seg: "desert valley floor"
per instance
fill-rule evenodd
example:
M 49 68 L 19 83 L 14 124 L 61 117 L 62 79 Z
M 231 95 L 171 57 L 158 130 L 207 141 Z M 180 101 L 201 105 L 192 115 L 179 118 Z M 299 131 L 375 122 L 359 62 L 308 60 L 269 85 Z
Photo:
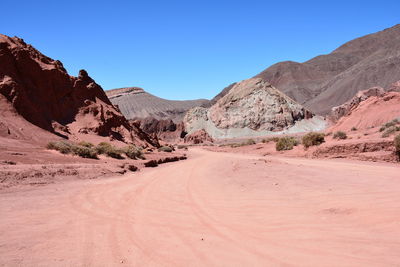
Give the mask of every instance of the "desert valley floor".
M 119 177 L 61 182 L 39 187 L 0 193 L 0 244 L 1 266 L 31 265 L 36 266 L 268 266 L 400 266 L 400 199 L 399 166 L 394 163 L 365 162 L 339 159 L 312 159 L 219 152 L 214 152 L 200 148 L 189 148 L 188 160 L 168 164 Z

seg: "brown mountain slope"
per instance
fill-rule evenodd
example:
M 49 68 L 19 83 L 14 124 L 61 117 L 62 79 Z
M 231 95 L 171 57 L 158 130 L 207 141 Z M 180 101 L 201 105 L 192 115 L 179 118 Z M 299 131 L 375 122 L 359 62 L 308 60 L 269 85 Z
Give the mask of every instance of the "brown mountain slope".
M 142 89 L 137 87 L 130 87 L 126 88 L 115 89 L 106 91 L 106 93 L 112 103 L 118 107 L 127 119 L 144 119 L 149 117 L 161 120 L 171 119 L 176 122 L 182 121 L 183 117 L 188 110 L 194 107 L 203 105 L 209 102 L 209 100 L 202 99 L 196 100 L 178 101 L 162 99 L 146 92 Z
M 390 84 L 400 79 L 400 24 L 391 28 L 353 40 L 343 45 L 329 54 L 318 56 L 304 63 L 290 62 L 292 61 L 281 62 L 271 66 L 256 76 L 261 78 L 269 82 L 283 92 L 314 112 L 321 114 L 325 114 L 329 112 L 332 107 L 342 104 L 348 100 L 358 91 L 375 86 L 380 86 L 385 88 Z
M 69 76 L 61 62 L 47 57 L 31 46 L 27 44 L 20 38 L 0 35 L 0 94 L 5 98 L 1 101 L 7 101 L 16 112 L 2 112 L 2 116 L 9 114 L 22 116 L 25 120 L 45 130 L 64 137 L 75 136 L 83 136 L 89 134 L 108 137 L 126 142 L 148 144 L 148 140 L 138 136 L 136 132 L 124 117 L 111 103 L 100 86 L 88 76 L 87 71 L 81 70 L 78 77 Z M 36 130 L 24 134 L 37 135 Z M 4 116 L 1 121 L 7 121 Z

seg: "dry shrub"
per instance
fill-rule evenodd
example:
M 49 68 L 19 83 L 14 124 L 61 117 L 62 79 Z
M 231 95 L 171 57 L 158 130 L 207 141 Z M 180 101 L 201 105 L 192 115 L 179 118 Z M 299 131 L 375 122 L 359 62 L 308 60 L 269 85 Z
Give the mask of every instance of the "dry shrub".
M 140 148 L 134 145 L 130 145 L 124 149 L 124 152 L 128 158 L 133 159 L 145 159 L 142 150 Z
M 262 144 L 263 143 L 275 142 L 275 143 L 279 141 L 280 138 L 278 137 L 268 137 L 270 138 L 266 138 L 262 140 Z
M 276 149 L 277 151 L 288 150 L 292 150 L 294 146 L 298 145 L 298 140 L 294 137 L 281 137 L 283 138 L 279 138 L 279 139 L 276 143 Z
M 400 123 L 398 119 L 395 119 L 391 121 L 384 124 L 384 126 L 383 124 L 379 130 L 381 132 L 382 132 L 389 128 L 394 127 L 398 124 Z
M 118 159 L 123 159 L 122 155 L 123 151 L 110 144 L 106 142 L 101 142 L 95 148 L 98 154 L 103 154 L 110 157 Z
M 72 144 L 68 142 L 63 140 L 64 141 L 53 141 L 48 143 L 46 147 L 51 150 L 56 150 L 62 153 L 63 154 L 68 154 L 72 152 Z
M 400 134 L 398 135 L 394 138 L 394 140 L 395 152 L 398 157 L 399 161 L 400 159 Z
M 173 151 L 173 148 L 169 146 L 163 146 L 159 148 L 158 147 L 158 151 L 163 152 L 167 152 L 169 153 Z
M 305 148 L 307 148 L 311 146 L 317 146 L 325 142 L 324 136 L 326 136 L 323 133 L 311 132 L 302 137 L 302 144 L 303 144 Z
M 98 159 L 97 151 L 94 149 L 90 147 L 82 146 L 78 145 L 74 145 L 73 147 L 72 145 L 72 150 L 74 154 L 84 158 L 87 158 Z
M 392 126 L 385 128 L 385 129 L 382 135 L 383 138 L 389 137 L 391 135 L 397 132 L 398 131 L 400 131 L 400 127 L 398 126 Z
M 86 141 L 82 141 L 78 143 L 78 145 L 90 148 L 94 147 L 95 146 L 91 143 Z
M 77 155 L 84 158 L 91 158 L 96 159 L 98 158 L 96 150 L 90 147 L 83 146 L 78 144 L 74 144 L 66 141 L 53 141 L 55 142 L 50 142 L 46 145 L 48 149 L 56 150 L 62 153 L 63 154 L 72 154 Z
M 338 131 L 334 133 L 333 138 L 336 139 L 343 139 L 341 140 L 347 139 L 347 134 L 345 132 L 341 131 Z

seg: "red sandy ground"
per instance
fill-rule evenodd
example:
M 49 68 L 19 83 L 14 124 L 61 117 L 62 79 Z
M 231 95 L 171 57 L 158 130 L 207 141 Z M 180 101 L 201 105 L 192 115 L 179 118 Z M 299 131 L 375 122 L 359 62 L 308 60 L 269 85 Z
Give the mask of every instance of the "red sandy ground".
M 313 146 L 307 149 L 300 145 L 294 147 L 293 150 L 285 151 L 276 151 L 275 142 L 271 141 L 264 144 L 260 142 L 267 138 L 252 138 L 258 143 L 254 145 L 249 145 L 233 148 L 230 147 L 231 144 L 239 144 L 247 141 L 248 139 L 225 140 L 224 145 L 220 144 L 215 144 L 212 146 L 207 146 L 208 150 L 220 152 L 227 152 L 251 154 L 264 155 L 274 155 L 290 157 L 323 158 L 343 158 L 377 162 L 398 162 L 398 158 L 395 154 L 395 150 L 393 142 L 394 136 L 400 134 L 399 131 L 385 138 L 382 137 L 382 132 L 379 131 L 380 125 L 372 128 L 350 131 L 346 131 L 347 139 L 343 140 L 338 140 L 333 138 L 335 128 L 331 128 L 326 131 L 330 134 L 324 137 L 326 142 L 318 146 Z M 296 138 L 301 139 L 302 135 L 298 135 Z
M 152 153 L 145 154 L 146 160 L 116 159 L 100 155 L 98 159 L 88 159 L 70 155 L 64 155 L 59 152 L 45 149 L 45 144 L 34 142 L 31 140 L 19 140 L 4 138 L 0 136 L 0 193 L 3 191 L 12 191 L 29 188 L 33 186 L 41 186 L 66 180 L 89 179 L 95 179 L 103 177 L 112 177 L 121 175 L 127 172 L 131 172 L 128 166 L 133 165 L 140 169 L 144 169 L 144 163 L 150 161 L 183 156 L 187 152 L 182 150 L 169 153 L 163 152 L 158 152 L 156 148 Z M 94 137 L 90 141 L 98 142 L 107 140 L 106 138 Z M 112 143 L 117 146 L 123 146 L 117 142 L 113 141 Z M 47 134 L 51 137 L 53 135 Z
M 254 155 L 239 153 L 213 152 L 191 147 L 188 160 L 166 165 L 112 179 L 79 180 L 57 183 L 34 189 L 0 193 L 0 266 L 113 266 L 117 265 L 138 266 L 396 266 L 400 264 L 400 213 L 400 186 L 399 165 L 391 163 L 376 163 L 336 159 L 327 160 Z

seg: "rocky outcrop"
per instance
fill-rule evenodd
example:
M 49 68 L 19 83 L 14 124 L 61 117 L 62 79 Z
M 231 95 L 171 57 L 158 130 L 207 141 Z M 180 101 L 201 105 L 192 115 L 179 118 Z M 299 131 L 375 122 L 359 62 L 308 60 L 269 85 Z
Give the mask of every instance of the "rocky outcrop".
M 214 105 L 210 108 L 209 112 L 210 118 L 218 128 L 226 129 L 227 128 L 249 128 L 253 130 L 257 130 L 280 131 L 289 126 L 294 125 L 295 121 L 311 117 L 311 113 L 306 110 L 300 105 L 270 85 L 269 83 L 257 78 L 253 78 L 241 82 L 237 84 L 223 97 Z
M 400 92 L 386 92 L 382 93 L 381 89 L 376 89 L 363 91 L 358 93 L 354 100 L 347 103 L 341 108 L 336 108 L 332 116 L 337 120 L 335 124 L 330 127 L 327 131 L 349 131 L 353 129 L 362 130 L 366 130 L 371 128 L 380 127 L 384 124 L 394 119 L 400 119 Z M 374 93 L 370 96 L 369 97 L 364 94 L 369 91 Z
M 250 135 L 250 136 L 267 134 L 273 132 L 279 132 L 287 130 L 295 125 L 299 121 L 313 117 L 313 114 L 291 99 L 276 89 L 270 84 L 259 78 L 252 78 L 238 83 L 232 87 L 226 95 L 221 98 L 210 108 L 197 107 L 189 111 L 186 115 L 184 121 L 186 130 L 190 134 L 198 130 L 205 129 L 213 138 L 226 138 Z
M 380 97 L 384 95 L 385 94 L 385 90 L 383 88 L 379 87 L 374 87 L 369 89 L 360 91 L 350 100 L 343 104 L 339 106 L 335 107 L 332 108 L 331 113 L 329 116 L 330 119 L 335 122 L 341 118 L 342 117 L 348 115 L 351 111 L 353 109 L 358 106 L 361 102 L 367 99 L 372 96 L 376 96 Z
M 31 123 L 41 128 L 64 137 L 76 134 L 92 134 L 111 137 L 126 142 L 147 144 L 147 141 L 143 140 L 134 134 L 132 128 L 120 112 L 113 106 L 100 86 L 91 78 L 85 70 L 81 70 L 78 77 L 69 76 L 61 62 L 47 57 L 21 39 L 16 37 L 12 38 L 4 35 L 0 35 L 0 92 L 15 109 L 18 114 Z
M 315 150 L 310 153 L 312 158 L 344 158 L 360 160 L 371 161 L 377 162 L 375 161 L 397 162 L 398 159 L 394 152 L 395 151 L 394 144 L 392 140 L 370 140 L 366 141 L 355 141 L 347 143 L 342 143 L 327 144 L 319 146 Z
M 395 81 L 399 80 L 400 74 L 400 24 L 391 28 L 355 39 L 341 46 L 328 55 L 321 55 L 303 63 L 288 61 L 275 64 L 265 70 L 256 76 L 270 83 L 284 93 L 296 101 L 302 104 L 308 109 L 318 114 L 325 115 L 329 113 L 332 107 L 340 105 L 351 99 L 358 91 L 377 86 L 386 88 Z
M 400 80 L 396 82 L 392 84 L 391 84 L 387 91 L 392 92 L 400 92 Z
M 153 118 L 159 120 L 172 120 L 175 122 L 180 122 L 188 110 L 194 107 L 204 105 L 210 101 L 204 99 L 194 100 L 178 101 L 172 100 L 168 100 L 157 97 L 148 93 L 141 88 L 135 87 L 125 88 L 115 89 L 106 91 L 107 94 L 112 103 L 117 106 L 125 117 L 130 120 Z
M 168 142 L 177 142 L 187 134 L 184 130 L 183 122 L 176 123 L 171 120 L 158 120 L 154 118 L 148 117 L 149 118 L 142 119 L 132 120 L 132 123 L 149 135 L 161 140 Z
M 203 129 L 201 130 L 199 130 L 185 136 L 184 138 L 184 142 L 187 143 L 194 144 L 213 143 L 214 141 L 212 137 Z

